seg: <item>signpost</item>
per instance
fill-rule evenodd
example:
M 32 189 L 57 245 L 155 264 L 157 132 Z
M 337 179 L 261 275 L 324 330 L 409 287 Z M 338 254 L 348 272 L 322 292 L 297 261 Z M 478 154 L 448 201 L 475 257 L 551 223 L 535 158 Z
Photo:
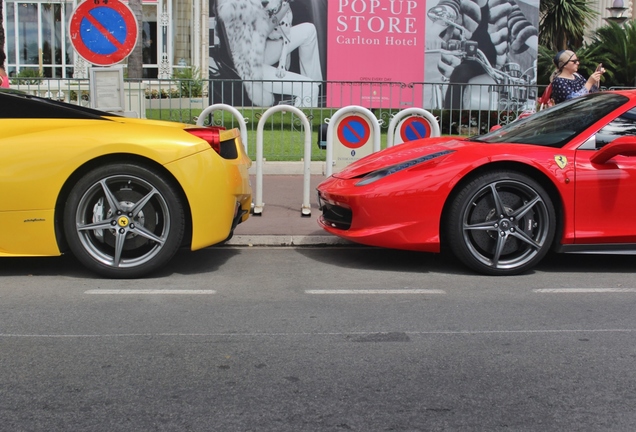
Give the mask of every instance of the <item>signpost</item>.
M 110 66 L 119 63 L 131 53 L 137 43 L 138 23 L 133 13 L 127 5 L 117 0 L 86 0 L 78 5 L 72 13 L 69 26 L 70 40 L 77 53 L 89 63 L 99 66 Z
M 111 112 L 124 113 L 124 92 L 123 71 L 121 67 L 112 67 L 126 58 L 136 46 L 138 33 L 138 24 L 134 14 L 128 6 L 118 0 L 85 0 L 77 6 L 72 13 L 69 25 L 69 32 L 71 43 L 78 54 L 88 62 L 96 66 L 108 66 L 103 68 L 91 68 L 90 81 L 90 99 L 92 107 Z
M 379 124 L 372 112 L 362 107 L 350 106 L 339 109 L 331 119 L 327 134 L 327 171 L 330 175 L 331 170 L 340 171 L 352 162 L 379 150 L 380 145 L 379 136 Z M 331 150 L 328 146 L 331 140 Z M 330 141 L 330 132 L 332 136 Z M 333 130 L 331 125 L 333 122 Z

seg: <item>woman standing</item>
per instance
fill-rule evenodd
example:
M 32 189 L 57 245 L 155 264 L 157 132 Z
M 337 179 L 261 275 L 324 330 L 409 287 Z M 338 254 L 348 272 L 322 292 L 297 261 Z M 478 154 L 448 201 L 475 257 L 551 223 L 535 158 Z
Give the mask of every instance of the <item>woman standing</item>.
M 6 59 L 6 56 L 3 50 L 0 47 L 0 88 L 9 88 L 9 78 L 4 68 L 4 64 Z
M 579 60 L 574 52 L 569 50 L 563 50 L 558 53 L 553 60 L 556 70 L 552 75 L 551 79 L 552 87 L 552 98 L 556 104 L 575 97 L 598 91 L 601 76 L 604 71 L 601 66 L 587 80 L 577 72 L 579 65 Z

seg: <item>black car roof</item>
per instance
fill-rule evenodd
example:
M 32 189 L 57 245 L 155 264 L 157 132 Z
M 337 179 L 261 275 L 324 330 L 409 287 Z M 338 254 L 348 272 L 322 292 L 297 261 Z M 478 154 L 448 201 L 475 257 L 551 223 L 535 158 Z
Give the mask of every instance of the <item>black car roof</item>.
M 42 98 L 19 91 L 10 89 L 0 89 L 0 119 L 5 119 L 9 118 L 16 119 L 89 119 L 108 120 L 103 116 L 117 116 L 112 114 L 90 108 L 58 101 L 52 99 Z

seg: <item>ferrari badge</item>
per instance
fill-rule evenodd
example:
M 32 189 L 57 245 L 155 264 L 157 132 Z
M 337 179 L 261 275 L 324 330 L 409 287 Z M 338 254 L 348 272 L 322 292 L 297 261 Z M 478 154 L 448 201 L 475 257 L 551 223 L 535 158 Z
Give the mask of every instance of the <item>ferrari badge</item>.
M 562 169 L 568 164 L 568 162 L 567 157 L 566 157 L 562 155 L 555 155 L 554 159 L 557 165 Z

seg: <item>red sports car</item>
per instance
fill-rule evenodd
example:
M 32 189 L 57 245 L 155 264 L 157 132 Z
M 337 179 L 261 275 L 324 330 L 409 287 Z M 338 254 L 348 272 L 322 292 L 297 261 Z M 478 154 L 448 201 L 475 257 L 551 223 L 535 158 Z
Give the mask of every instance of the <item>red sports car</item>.
M 537 264 L 551 248 L 559 252 L 574 253 L 636 253 L 636 223 L 630 215 L 636 214 L 636 90 L 613 92 L 601 92 L 573 99 L 484 135 L 463 139 L 449 137 L 429 138 L 398 145 L 365 157 L 330 177 L 318 186 L 319 203 L 322 213 L 318 222 L 326 231 L 354 242 L 389 248 L 435 252 L 448 249 L 467 266 L 481 273 L 493 275 L 511 275 L 527 271 Z

